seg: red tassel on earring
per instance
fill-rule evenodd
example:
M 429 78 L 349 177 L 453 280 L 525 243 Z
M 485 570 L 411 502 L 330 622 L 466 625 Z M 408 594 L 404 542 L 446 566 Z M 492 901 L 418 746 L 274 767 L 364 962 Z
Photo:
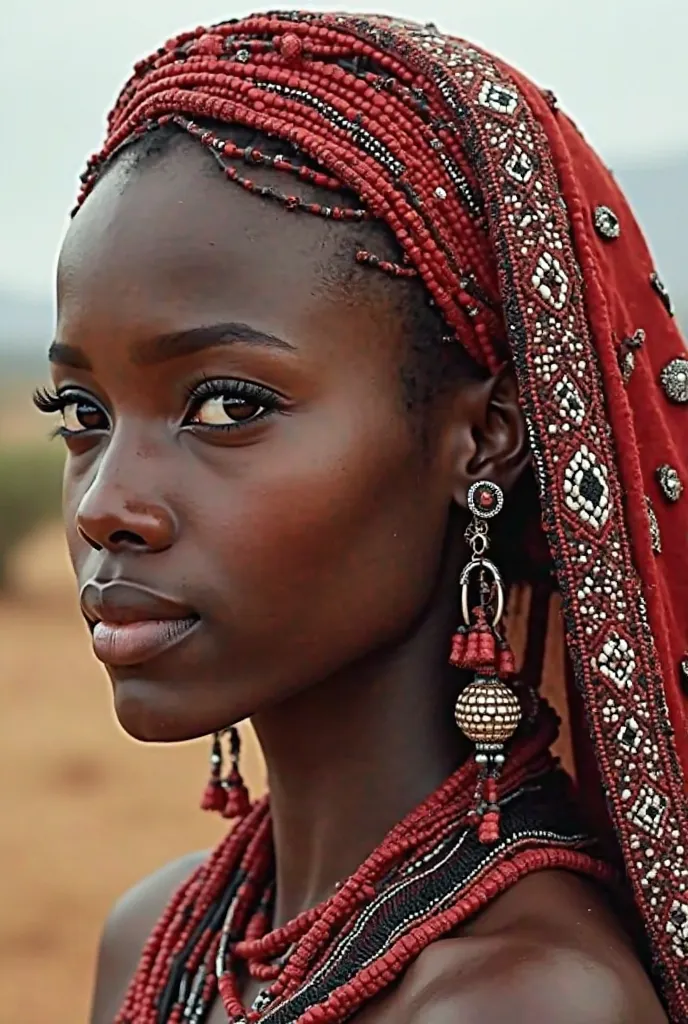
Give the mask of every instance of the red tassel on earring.
M 219 812 L 223 811 L 226 803 L 226 795 L 223 787 L 221 783 L 217 783 L 212 780 L 206 786 L 201 803 L 201 810 Z
M 227 819 L 243 818 L 247 815 L 251 808 L 250 796 L 238 768 L 233 767 L 224 784 L 224 805 L 221 809 L 223 817 Z
M 457 628 L 452 639 L 452 647 L 449 659 L 449 662 L 457 668 L 463 663 L 465 657 L 467 638 L 467 629 L 464 625 Z
M 239 769 L 239 762 L 241 743 L 238 730 L 233 725 L 230 729 L 230 746 L 231 770 L 222 784 L 224 792 L 224 805 L 221 810 L 224 818 L 229 819 L 244 818 L 251 809 L 251 802 L 249 794 Z
M 205 811 L 223 811 L 226 803 L 226 794 L 222 779 L 222 772 L 223 760 L 220 733 L 215 733 L 212 746 L 210 760 L 211 769 L 210 778 L 205 788 L 201 802 L 201 809 Z
M 494 671 L 497 651 L 495 637 L 492 629 L 486 620 L 484 608 L 478 607 L 472 610 L 476 621 L 468 628 L 464 626 L 458 628 L 453 638 L 450 659 L 451 664 L 462 670 L 487 672 Z

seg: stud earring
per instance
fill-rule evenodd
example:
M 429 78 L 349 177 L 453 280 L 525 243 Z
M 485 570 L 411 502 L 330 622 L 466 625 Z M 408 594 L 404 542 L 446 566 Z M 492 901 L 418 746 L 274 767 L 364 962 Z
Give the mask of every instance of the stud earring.
M 459 581 L 463 622 L 453 635 L 450 662 L 460 670 L 474 672 L 473 679 L 460 693 L 455 708 L 456 725 L 475 746 L 475 757 L 479 770 L 474 817 L 479 826 L 479 840 L 484 843 L 495 843 L 499 837 L 500 810 L 497 798 L 497 780 L 505 761 L 504 745 L 516 732 L 522 717 L 519 699 L 506 682 L 515 676 L 515 659 L 512 651 L 499 629 L 505 611 L 505 590 L 501 575 L 494 563 L 485 557 L 490 544 L 488 521 L 502 510 L 505 500 L 501 488 L 489 481 L 478 481 L 468 491 L 468 507 L 474 517 L 464 534 L 471 550 L 471 558 L 462 571 Z
M 210 756 L 210 777 L 205 789 L 201 803 L 201 809 L 220 813 L 227 819 L 244 818 L 251 808 L 250 796 L 240 771 L 240 762 L 241 742 L 239 733 L 236 726 L 214 733 Z M 229 772 L 223 777 L 225 758 L 222 741 L 225 735 L 229 735 Z

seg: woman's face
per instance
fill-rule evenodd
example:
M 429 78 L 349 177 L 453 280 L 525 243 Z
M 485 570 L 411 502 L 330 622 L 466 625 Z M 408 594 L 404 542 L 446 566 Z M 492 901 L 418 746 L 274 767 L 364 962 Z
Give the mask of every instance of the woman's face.
M 277 702 L 402 639 L 428 604 L 440 570 L 453 478 L 447 444 L 421 445 L 404 404 L 401 374 L 407 343 L 391 297 L 404 282 L 388 282 L 374 271 L 352 268 L 356 244 L 340 255 L 351 229 L 250 196 L 221 176 L 207 154 L 190 140 L 180 140 L 165 154 L 132 170 L 125 160 L 107 172 L 70 226 L 59 263 L 57 336 L 51 357 L 56 389 L 64 395 L 68 453 L 64 506 L 69 545 L 85 615 L 94 626 L 94 643 L 111 676 L 118 718 L 131 735 L 150 740 L 185 739 L 209 733 Z M 348 288 L 333 282 L 337 262 L 352 274 Z

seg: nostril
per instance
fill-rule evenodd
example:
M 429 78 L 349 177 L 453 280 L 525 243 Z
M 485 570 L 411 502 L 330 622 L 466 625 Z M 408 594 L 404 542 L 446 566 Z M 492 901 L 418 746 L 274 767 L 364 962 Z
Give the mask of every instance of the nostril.
M 146 547 L 147 543 L 141 535 L 135 532 L 127 530 L 116 530 L 109 536 L 109 546 L 113 548 L 118 546 L 141 547 Z

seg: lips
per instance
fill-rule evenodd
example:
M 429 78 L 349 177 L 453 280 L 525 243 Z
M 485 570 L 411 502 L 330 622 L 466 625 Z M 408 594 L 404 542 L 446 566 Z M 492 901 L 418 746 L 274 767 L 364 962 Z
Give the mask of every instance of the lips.
M 121 581 L 101 582 L 94 579 L 83 587 L 80 598 L 82 612 L 90 626 L 94 653 L 99 660 L 110 666 L 134 666 L 149 661 L 183 641 L 199 624 L 200 618 L 193 609 L 136 583 Z

